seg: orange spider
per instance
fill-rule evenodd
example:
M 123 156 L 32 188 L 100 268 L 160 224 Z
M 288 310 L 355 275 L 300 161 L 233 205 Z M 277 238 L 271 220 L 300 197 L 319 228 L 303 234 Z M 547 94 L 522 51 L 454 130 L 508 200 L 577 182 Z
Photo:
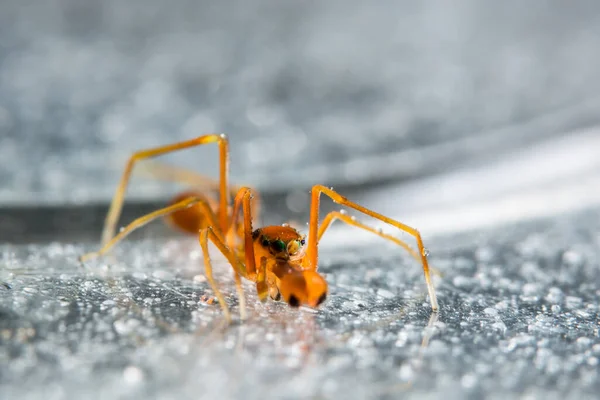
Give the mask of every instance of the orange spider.
M 258 214 L 258 200 L 253 189 L 246 187 L 230 187 L 228 183 L 229 145 L 225 135 L 209 134 L 190 140 L 134 153 L 128 161 L 106 217 L 102 238 L 102 246 L 99 251 L 86 254 L 80 257 L 81 261 L 104 254 L 134 230 L 159 217 L 165 217 L 170 224 L 185 232 L 197 235 L 204 254 L 206 276 L 227 320 L 232 320 L 225 300 L 213 278 L 211 263 L 208 250 L 208 240 L 212 241 L 232 265 L 240 303 L 240 318 L 245 319 L 245 300 L 241 283 L 241 276 L 255 283 L 259 299 L 264 302 L 268 296 L 275 300 L 283 299 L 292 307 L 302 306 L 317 307 L 327 298 L 328 288 L 326 281 L 317 271 L 318 263 L 318 243 L 326 230 L 336 218 L 350 225 L 364 229 L 401 246 L 422 264 L 433 311 L 438 311 L 438 304 L 431 278 L 426 253 L 419 232 L 415 229 L 350 201 L 333 190 L 321 185 L 312 186 L 308 240 L 295 229 L 287 225 L 252 228 L 252 218 Z M 121 213 L 124 197 L 131 173 L 136 162 L 172 152 L 213 142 L 218 142 L 220 153 L 220 178 L 217 182 L 185 170 L 168 169 L 163 166 L 156 169 L 155 174 L 163 174 L 168 179 L 187 183 L 197 187 L 219 189 L 218 200 L 202 191 L 190 191 L 177 196 L 170 205 L 136 219 L 123 229 L 115 237 L 115 228 Z M 335 202 L 387 223 L 415 237 L 419 251 L 415 252 L 405 243 L 399 239 L 363 224 L 341 211 L 328 213 L 319 227 L 319 206 L 321 194 L 325 194 Z M 234 196 L 233 208 L 229 201 Z

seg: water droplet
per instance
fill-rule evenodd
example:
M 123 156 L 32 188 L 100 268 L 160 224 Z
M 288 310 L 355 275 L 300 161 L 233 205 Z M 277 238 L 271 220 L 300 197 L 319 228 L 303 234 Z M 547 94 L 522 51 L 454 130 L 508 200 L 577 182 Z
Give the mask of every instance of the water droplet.
M 546 297 L 546 300 L 551 303 L 556 304 L 561 302 L 563 297 L 563 293 L 561 289 L 557 287 L 551 287 L 548 291 L 548 293 Z
M 401 380 L 406 382 L 411 381 L 414 377 L 415 373 L 414 370 L 410 364 L 406 363 L 401 366 L 399 371 L 398 373 Z
M 501 321 L 499 321 L 492 324 L 492 328 L 503 334 L 506 333 L 507 329 L 506 325 Z
M 568 250 L 563 253 L 562 259 L 564 263 L 573 266 L 580 265 L 582 264 L 584 259 L 582 255 L 572 250 Z
M 522 291 L 524 296 L 535 296 L 540 294 L 540 292 L 541 288 L 539 284 L 535 283 L 528 283 L 524 285 L 523 284 Z
M 377 291 L 377 295 L 384 298 L 390 299 L 395 297 L 394 293 L 391 292 L 391 291 L 384 289 L 378 289 Z
M 576 345 L 579 349 L 583 351 L 590 348 L 593 342 L 593 340 L 587 337 L 579 337 L 576 341 Z
M 471 374 L 467 374 L 462 377 L 461 382 L 462 386 L 466 388 L 467 389 L 471 389 L 475 387 L 477 383 L 477 378 L 475 375 Z
M 498 311 L 496 309 L 487 307 L 489 308 L 484 309 L 484 313 L 489 316 L 493 317 L 497 317 L 498 315 Z
M 458 288 L 469 289 L 473 287 L 475 283 L 474 279 L 466 276 L 457 276 L 453 278 L 453 285 Z
M 143 371 L 139 368 L 134 366 L 129 366 L 124 369 L 123 373 L 123 377 L 126 383 L 134 385 L 139 383 L 144 379 L 144 375 Z
M 494 255 L 494 250 L 490 247 L 485 246 L 477 249 L 475 253 L 475 257 L 478 261 L 483 262 L 489 262 L 493 259 Z
M 147 274 L 143 272 L 134 272 L 132 275 L 132 277 L 139 280 L 143 280 L 147 279 Z
M 425 257 L 429 257 L 430 253 L 430 252 L 427 248 L 423 248 L 422 253 L 423 256 Z
M 566 307 L 572 309 L 576 308 L 580 308 L 582 305 L 582 299 L 574 296 L 567 296 L 565 299 L 565 303 Z
M 153 272 L 152 276 L 157 279 L 162 280 L 170 280 L 174 278 L 174 275 L 170 271 L 162 270 L 163 271 L 160 270 Z
M 133 332 L 139 327 L 140 323 L 140 322 L 134 319 L 129 319 L 125 320 L 121 319 L 120 320 L 116 320 L 113 324 L 116 332 L 120 335 L 127 335 Z

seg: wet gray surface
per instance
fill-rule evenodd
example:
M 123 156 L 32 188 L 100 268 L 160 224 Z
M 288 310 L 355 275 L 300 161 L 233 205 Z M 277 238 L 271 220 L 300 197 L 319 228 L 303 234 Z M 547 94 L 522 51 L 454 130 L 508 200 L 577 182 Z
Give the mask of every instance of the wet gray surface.
M 1 389 L 4 398 L 115 398 L 119 396 L 159 398 L 343 398 L 387 397 L 432 398 L 594 398 L 600 388 L 598 362 L 600 357 L 599 310 L 600 210 L 596 208 L 570 215 L 442 238 L 433 238 L 426 243 L 433 252 L 429 261 L 440 272 L 435 278 L 441 309 L 427 329 L 431 314 L 420 267 L 400 251 L 378 240 L 367 244 L 355 243 L 349 234 L 346 246 L 323 245 L 321 269 L 331 285 L 329 299 L 320 311 L 294 310 L 282 303 L 258 303 L 251 286 L 247 286 L 250 320 L 223 329 L 220 306 L 206 303 L 212 296 L 200 269 L 201 255 L 194 240 L 149 239 L 127 243 L 106 259 L 90 262 L 83 270 L 75 258 L 90 245 L 52 243 L 44 246 L 1 246 L 4 279 L 10 282 L 14 289 L 0 291 Z M 228 266 L 219 262 L 218 278 L 235 313 L 238 304 Z
M 348 2 L 282 4 L 277 1 L 231 2 L 231 8 L 213 2 L 55 1 L 4 2 L 0 6 L 0 278 L 12 287 L 0 289 L 0 398 L 47 399 L 78 398 L 461 398 L 594 399 L 600 389 L 600 304 L 600 150 L 598 61 L 600 10 L 596 2 L 457 2 L 450 6 L 392 2 L 376 6 L 348 6 Z M 320 269 L 330 282 L 330 296 L 320 311 L 293 310 L 281 303 L 258 303 L 251 284 L 246 285 L 250 320 L 224 328 L 222 314 L 202 273 L 202 255 L 195 240 L 176 237 L 158 222 L 136 233 L 110 255 L 81 266 L 76 257 L 98 245 L 103 217 L 124 163 L 132 151 L 192 137 L 208 131 L 227 132 L 232 141 L 232 175 L 237 183 L 252 183 L 264 192 L 264 223 L 294 222 L 306 230 L 309 184 L 332 185 L 349 198 L 420 229 L 429 252 L 442 311 L 432 316 L 421 270 L 405 253 L 373 236 L 344 226 L 334 226 L 321 243 Z M 163 205 L 172 188 L 138 174 L 129 192 L 122 224 Z M 207 148 L 167 157 L 169 161 L 211 174 L 216 171 L 216 150 Z M 220 260 L 216 273 L 235 315 L 238 305 L 229 267 Z M 324 200 L 323 213 L 336 207 Z

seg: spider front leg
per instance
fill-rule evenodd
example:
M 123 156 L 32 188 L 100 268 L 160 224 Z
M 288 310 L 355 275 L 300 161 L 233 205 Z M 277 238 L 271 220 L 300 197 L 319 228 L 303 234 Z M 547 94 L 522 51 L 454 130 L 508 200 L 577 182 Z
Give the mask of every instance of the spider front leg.
M 415 237 L 418 249 L 420 254 L 416 257 L 421 261 L 429 294 L 432 310 L 436 312 L 439 308 L 435 291 L 430 275 L 430 271 L 425 250 L 420 233 L 415 229 L 400 222 L 375 212 L 353 202 L 342 196 L 333 190 L 321 185 L 316 185 L 312 187 L 311 196 L 311 209 L 310 213 L 308 243 L 303 266 L 306 268 L 316 270 L 318 266 L 318 244 L 320 237 L 324 232 L 326 227 L 319 231 L 319 214 L 320 198 L 321 192 L 329 197 L 336 203 L 351 208 L 395 227 Z M 351 224 L 372 232 L 372 228 L 369 228 L 359 223 L 355 222 Z M 334 214 L 326 224 L 330 224 L 334 217 L 340 217 Z M 379 235 L 385 238 L 390 236 L 375 232 Z M 342 221 L 347 219 L 343 216 Z
M 91 258 L 100 256 L 106 253 L 118 243 L 135 230 L 153 221 L 158 218 L 167 216 L 183 209 L 197 205 L 200 207 L 200 211 L 206 219 L 208 223 L 208 227 L 200 231 L 199 236 L 199 241 L 204 251 L 205 267 L 207 279 L 220 302 L 227 320 L 231 322 L 231 316 L 222 296 L 212 276 L 212 267 L 210 262 L 207 244 L 208 237 L 215 244 L 228 260 L 233 268 L 235 273 L 236 287 L 240 300 L 240 317 L 243 321 L 246 317 L 245 308 L 245 299 L 241 282 L 240 276 L 246 276 L 246 271 L 244 266 L 233 252 L 224 244 L 224 234 L 214 227 L 218 227 L 217 218 L 210 205 L 206 199 L 199 197 L 189 197 L 177 203 L 150 213 L 135 220 L 124 228 L 113 238 L 96 252 L 92 252 L 85 254 L 80 257 L 80 261 L 84 262 Z
M 171 205 L 145 215 L 138 218 L 125 227 L 115 236 L 105 244 L 96 252 L 89 252 L 79 257 L 80 262 L 84 262 L 91 258 L 102 256 L 131 233 L 135 230 L 140 228 L 149 223 L 161 217 L 165 217 L 178 211 L 197 205 L 199 206 L 202 213 L 205 217 L 210 225 L 217 224 L 216 217 L 207 200 L 200 197 L 189 197 Z
M 219 236 L 211 226 L 199 232 L 199 241 L 203 251 L 206 276 L 222 308 L 224 314 L 227 321 L 231 323 L 231 316 L 225 300 L 216 283 L 213 277 L 212 268 L 208 248 L 208 238 L 218 247 L 221 252 L 228 260 L 234 269 L 236 278 L 236 286 L 238 293 L 240 304 L 240 316 L 241 320 L 246 320 L 244 293 L 239 279 L 240 275 L 247 276 L 245 267 L 230 248 L 228 248 L 220 234 Z
M 236 234 L 241 235 L 243 242 L 243 251 L 245 259 L 248 279 L 255 281 L 257 287 L 257 291 L 260 297 L 263 292 L 266 285 L 266 266 L 261 266 L 261 271 L 257 271 L 254 248 L 253 227 L 252 228 L 253 212 L 256 210 L 253 204 L 254 192 L 250 187 L 242 187 L 238 192 L 234 200 L 232 219 L 230 226 L 230 230 L 234 230 Z M 240 209 L 242 210 L 243 216 L 243 229 L 240 231 L 239 224 Z

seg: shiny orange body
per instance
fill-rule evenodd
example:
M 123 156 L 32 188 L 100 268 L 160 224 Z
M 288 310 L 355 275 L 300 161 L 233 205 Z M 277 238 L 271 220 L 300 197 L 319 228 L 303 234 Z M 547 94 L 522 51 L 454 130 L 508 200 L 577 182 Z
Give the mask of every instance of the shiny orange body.
M 202 229 L 208 227 L 210 223 L 202 211 L 202 207 L 200 205 L 196 204 L 187 208 L 176 211 L 169 215 L 165 216 L 165 221 L 172 227 L 188 234 L 197 234 Z M 174 205 L 188 198 L 195 197 L 202 197 L 203 193 L 197 193 L 188 191 L 180 194 L 171 200 L 170 204 Z M 213 208 L 218 210 L 218 203 L 208 198 L 209 205 Z
M 99 251 L 83 255 L 80 259 L 84 261 L 89 258 L 103 254 L 134 230 L 157 218 L 165 218 L 170 225 L 186 233 L 197 235 L 203 251 L 206 276 L 228 320 L 232 319 L 226 302 L 213 278 L 208 246 L 209 239 L 221 251 L 233 268 L 236 280 L 236 287 L 240 296 L 240 316 L 245 319 L 245 306 L 241 278 L 255 282 L 259 299 L 263 301 L 270 297 L 275 300 L 283 299 L 292 307 L 302 306 L 317 307 L 325 301 L 328 293 L 328 286 L 325 280 L 318 272 L 318 242 L 333 221 L 338 220 L 355 227 L 366 230 L 395 243 L 406 250 L 422 265 L 433 311 L 437 311 L 438 305 L 430 275 L 426 252 L 419 232 L 415 229 L 350 201 L 330 188 L 320 185 L 313 186 L 311 192 L 311 205 L 308 238 L 289 225 L 271 226 L 254 229 L 253 222 L 259 211 L 257 193 L 251 188 L 230 186 L 228 181 L 229 143 L 224 135 L 210 134 L 186 141 L 134 153 L 127 164 L 106 218 L 102 237 L 103 245 Z M 216 182 L 198 174 L 165 166 L 155 169 L 155 173 L 173 181 L 183 182 L 193 187 L 172 200 L 169 206 L 143 216 L 132 222 L 115 235 L 116 226 L 121 213 L 125 192 L 134 166 L 137 162 L 175 151 L 215 142 L 219 144 L 220 160 L 220 180 Z M 342 211 L 328 213 L 319 225 L 320 194 L 324 194 L 337 203 L 379 220 L 413 236 L 416 240 L 418 251 L 416 252 L 401 240 L 357 221 Z

